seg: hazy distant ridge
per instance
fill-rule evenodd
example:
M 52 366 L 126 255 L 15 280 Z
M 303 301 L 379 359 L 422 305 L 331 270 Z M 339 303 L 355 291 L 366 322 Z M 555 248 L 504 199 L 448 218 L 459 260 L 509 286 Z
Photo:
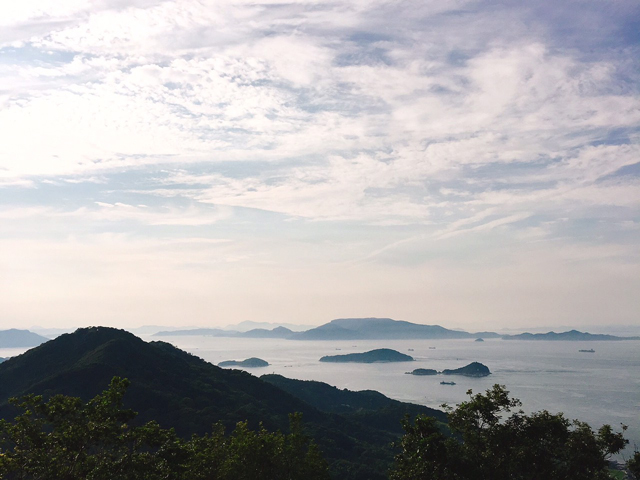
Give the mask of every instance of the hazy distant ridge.
M 187 336 L 189 335 L 200 336 L 233 337 L 233 336 L 237 336 L 240 332 L 231 331 L 215 328 L 198 328 L 196 329 L 177 330 L 167 331 L 161 331 L 154 334 L 153 336 Z
M 469 333 L 462 331 L 448 329 L 438 325 L 427 325 L 395 320 L 388 318 L 347 318 L 343 319 L 337 319 L 313 329 L 292 335 L 291 339 L 302 340 L 345 340 L 368 339 L 460 339 L 475 338 L 479 336 L 486 338 L 498 338 L 499 334 L 492 332 Z
M 157 332 L 155 336 L 173 336 L 196 335 L 227 337 L 254 338 L 278 338 L 298 340 L 346 340 L 369 339 L 463 339 L 480 337 L 487 338 L 500 338 L 499 334 L 492 332 L 482 332 L 470 333 L 463 331 L 451 330 L 438 325 L 427 325 L 395 320 L 388 318 L 346 318 L 342 319 L 336 319 L 326 324 L 301 332 L 295 332 L 282 326 L 277 327 L 271 330 L 259 328 L 243 332 L 210 328 L 205 328 Z
M 159 331 L 152 336 L 203 336 L 226 337 L 253 338 L 290 338 L 294 332 L 287 328 L 280 326 L 270 330 L 260 328 L 251 330 L 244 332 L 211 328 L 203 328 L 183 330 L 165 331 Z
M 0 348 L 11 348 L 34 347 L 39 345 L 49 340 L 48 338 L 42 336 L 27 330 L 10 329 L 0 331 Z
M 603 334 L 594 334 L 574 330 L 558 333 L 554 332 L 542 333 L 524 333 L 512 335 L 503 335 L 486 331 L 470 333 L 464 331 L 448 329 L 439 325 L 429 325 L 419 324 L 387 318 L 344 318 L 334 320 L 330 322 L 302 332 L 295 332 L 287 328 L 280 326 L 271 330 L 259 328 L 244 332 L 211 328 L 201 328 L 195 329 L 157 332 L 155 336 L 172 336 L 195 335 L 226 337 L 255 338 L 277 338 L 297 340 L 378 340 L 401 339 L 452 339 L 501 338 L 505 340 L 545 340 L 590 341 L 639 340 L 640 336 L 625 337 Z
M 567 341 L 606 341 L 629 340 L 638 340 L 640 337 L 624 337 L 602 334 L 593 334 L 586 332 L 582 332 L 575 330 L 570 330 L 570 331 L 558 333 L 554 332 L 542 333 L 535 334 L 529 333 L 524 333 L 516 335 L 505 335 L 501 338 L 505 340 L 539 340 L 554 341 L 558 340 Z

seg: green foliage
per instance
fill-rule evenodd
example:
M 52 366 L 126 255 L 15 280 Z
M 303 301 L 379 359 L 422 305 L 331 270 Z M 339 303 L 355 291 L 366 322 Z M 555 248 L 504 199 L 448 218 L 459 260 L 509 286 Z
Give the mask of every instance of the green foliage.
M 625 480 L 626 476 L 624 471 L 612 469 L 609 469 L 609 474 L 612 479 L 617 480 Z
M 543 411 L 527 415 L 521 410 L 513 411 L 521 405 L 517 399 L 512 399 L 503 386 L 496 385 L 484 394 L 473 395 L 469 390 L 469 400 L 461 403 L 455 408 L 446 407 L 449 412 L 449 427 L 454 437 L 442 432 L 434 420 L 426 417 L 417 417 L 413 426 L 407 419 L 404 424 L 405 434 L 401 443 L 402 452 L 397 456 L 395 468 L 391 475 L 392 480 L 534 480 L 545 478 L 560 480 L 603 480 L 609 478 L 607 458 L 620 451 L 627 442 L 620 433 L 614 432 L 608 424 L 595 432 L 584 422 L 566 420 L 562 414 L 553 414 Z
M 211 480 L 290 479 L 319 480 L 328 478 L 328 468 L 317 449 L 302 432 L 300 414 L 290 416 L 290 434 L 268 432 L 262 425 L 257 431 L 250 430 L 246 422 L 240 422 L 230 436 L 224 436 L 224 427 L 220 424 L 214 425 L 212 433 L 204 436 L 194 436 L 189 440 L 180 439 L 173 430 L 163 429 L 154 421 L 138 426 L 130 425 L 136 413 L 123 408 L 122 398 L 130 382 L 115 377 L 107 390 L 84 404 L 79 398 L 57 395 L 46 402 L 40 396 L 28 395 L 19 400 L 11 401 L 23 412 L 11 422 L 0 420 L 0 479 L 63 480 L 89 479 L 98 480 Z
M 629 461 L 628 459 L 626 466 L 628 470 L 636 479 L 640 479 L 640 452 L 636 451 Z

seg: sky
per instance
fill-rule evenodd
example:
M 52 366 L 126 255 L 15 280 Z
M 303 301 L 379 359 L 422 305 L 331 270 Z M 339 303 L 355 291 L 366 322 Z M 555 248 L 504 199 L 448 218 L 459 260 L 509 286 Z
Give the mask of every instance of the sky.
M 640 4 L 635 0 L 562 1 L 380 0 L 278 1 L 174 0 L 23 0 L 0 3 L 0 327 L 112 325 L 220 326 L 247 320 L 318 325 L 339 317 L 381 317 L 474 330 L 555 326 L 640 325 Z

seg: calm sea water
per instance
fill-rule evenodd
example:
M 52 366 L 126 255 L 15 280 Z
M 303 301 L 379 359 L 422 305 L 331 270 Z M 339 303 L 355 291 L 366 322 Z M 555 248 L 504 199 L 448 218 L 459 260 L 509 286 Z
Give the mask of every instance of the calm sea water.
M 487 340 L 481 343 L 468 340 L 315 341 L 292 341 L 277 339 L 244 339 L 186 336 L 142 337 L 146 340 L 162 339 L 215 364 L 225 360 L 240 360 L 254 356 L 269 361 L 270 367 L 245 369 L 256 376 L 268 373 L 276 373 L 290 378 L 322 381 L 340 388 L 355 390 L 374 389 L 392 398 L 438 408 L 444 403 L 454 405 L 466 399 L 466 391 L 482 392 L 497 383 L 505 385 L 512 395 L 522 401 L 524 410 L 530 412 L 545 409 L 551 412 L 563 412 L 567 418 L 585 421 L 595 428 L 606 423 L 618 428 L 621 423 L 629 426 L 626 435 L 632 442 L 624 455 L 631 453 L 635 444 L 640 448 L 640 341 L 602 342 L 557 342 Z M 385 347 L 409 354 L 417 360 L 409 363 L 352 364 L 319 363 L 320 356 L 360 352 Z M 412 376 L 404 373 L 417 368 L 433 368 L 439 370 L 464 366 L 477 360 L 490 368 L 492 375 L 484 378 L 449 377 L 456 385 L 440 385 L 443 376 Z M 0 350 L 0 358 L 23 352 L 18 349 Z M 582 353 L 577 350 L 593 348 L 596 353 Z

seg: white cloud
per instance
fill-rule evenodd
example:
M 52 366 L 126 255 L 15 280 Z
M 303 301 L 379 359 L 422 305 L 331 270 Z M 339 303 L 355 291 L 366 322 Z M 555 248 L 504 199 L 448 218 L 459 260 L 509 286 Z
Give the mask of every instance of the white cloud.
M 294 274 L 296 295 L 314 303 L 300 288 L 319 269 L 330 284 L 335 264 L 354 269 L 340 285 L 366 305 L 367 288 L 391 302 L 384 289 L 412 298 L 412 308 L 394 307 L 415 316 L 421 304 L 412 284 L 426 277 L 436 292 L 438 276 L 447 280 L 444 298 L 461 300 L 455 289 L 460 274 L 447 269 L 456 257 L 488 259 L 483 266 L 502 264 L 490 244 L 565 242 L 565 252 L 586 240 L 607 279 L 622 282 L 617 256 L 597 255 L 597 248 L 613 252 L 632 235 L 620 225 L 636 221 L 640 186 L 632 167 L 639 157 L 640 100 L 636 45 L 594 45 L 588 38 L 603 35 L 618 43 L 617 18 L 632 7 L 625 1 L 617 11 L 588 10 L 567 27 L 585 29 L 580 38 L 564 39 L 554 20 L 562 5 L 545 4 L 540 11 L 516 3 L 496 5 L 476 1 L 318 2 L 150 0 L 85 2 L 29 0 L 0 6 L 0 190 L 0 216 L 6 235 L 28 241 L 26 269 L 38 279 L 36 248 L 58 248 L 57 266 L 78 284 L 82 269 L 69 252 L 78 248 L 87 260 L 104 248 L 123 276 L 151 268 L 159 276 L 154 284 L 165 293 L 175 272 L 191 264 L 217 269 L 226 263 L 270 265 L 274 268 L 239 270 L 229 294 L 238 298 L 244 280 L 266 304 L 275 290 L 259 286 L 250 274 L 274 275 L 276 267 L 309 261 L 309 271 Z M 150 240 L 163 225 L 182 238 L 224 230 L 230 238 L 251 237 L 246 243 L 211 247 L 212 251 L 171 255 Z M 513 256 L 495 270 L 495 289 L 509 288 L 520 271 L 537 276 L 522 284 L 547 295 L 544 270 Z M 19 271 L 19 244 L 6 243 L 5 261 Z M 478 296 L 480 277 L 472 271 L 460 290 Z M 397 284 L 375 278 L 387 266 L 393 266 Z M 556 254 L 534 251 L 541 265 L 553 266 Z M 116 277 L 90 261 L 104 276 L 103 297 Z M 631 265 L 637 265 L 637 252 L 621 249 Z M 557 278 L 580 280 L 566 267 Z M 311 240 L 315 253 L 300 238 L 326 238 L 338 241 Z M 599 235 L 602 224 L 611 226 L 612 235 Z M 362 289 L 348 287 L 347 280 L 364 282 Z M 192 282 L 180 273 L 180 284 L 187 290 Z M 131 239 L 135 230 L 151 244 Z M 142 295 L 143 274 L 133 290 Z M 461 315 L 442 303 L 439 311 Z M 461 248 L 458 252 L 446 250 L 447 243 Z M 252 239 L 268 232 L 265 243 Z M 150 268 L 155 254 L 162 265 Z M 274 217 L 293 221 L 274 225 Z M 79 236 L 64 243 L 68 231 Z M 125 300 L 128 292 L 112 286 Z M 55 269 L 45 269 L 48 281 Z M 320 291 L 331 290 L 313 281 Z

